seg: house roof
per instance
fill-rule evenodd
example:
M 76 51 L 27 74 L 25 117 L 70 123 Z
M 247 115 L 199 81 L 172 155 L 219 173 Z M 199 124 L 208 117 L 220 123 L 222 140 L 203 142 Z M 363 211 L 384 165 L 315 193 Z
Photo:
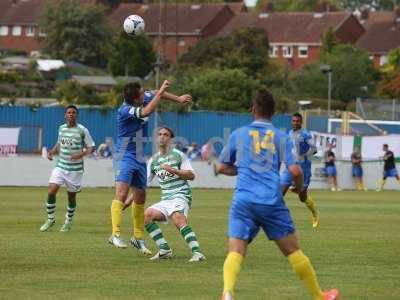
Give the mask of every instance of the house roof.
M 362 22 L 362 23 L 366 30 L 365 34 L 361 36 L 356 45 L 372 54 L 384 54 L 388 52 L 392 49 L 400 47 L 400 20 L 395 23 L 395 14 L 392 12 L 370 12 L 368 18 Z
M 275 13 L 255 15 L 248 13 L 243 13 L 235 15 L 232 19 L 221 31 L 218 35 L 223 36 L 230 34 L 233 31 L 245 27 L 262 28 L 267 32 L 270 43 L 298 43 L 319 44 L 324 33 L 330 26 L 337 30 L 343 22 L 352 17 L 351 13 L 343 12 L 309 13 L 310 12 L 277 12 Z
M 173 33 L 177 32 L 181 33 L 200 34 L 206 27 L 209 24 L 224 10 L 229 10 L 232 15 L 235 14 L 230 7 L 233 6 L 237 12 L 239 6 L 223 4 L 181 4 L 177 5 L 169 4 L 164 4 L 161 9 L 161 19 L 164 33 Z M 122 27 L 122 23 L 126 17 L 132 14 L 140 15 L 146 21 L 146 27 L 145 31 L 149 34 L 156 34 L 159 30 L 159 24 L 160 8 L 158 4 L 139 4 L 121 3 L 110 15 L 111 20 Z

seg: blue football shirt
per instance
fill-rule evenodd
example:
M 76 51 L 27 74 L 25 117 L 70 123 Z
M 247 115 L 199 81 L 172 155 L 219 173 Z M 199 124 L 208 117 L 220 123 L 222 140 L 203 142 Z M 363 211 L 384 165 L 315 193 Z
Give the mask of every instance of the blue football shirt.
M 303 128 L 300 129 L 295 131 L 294 130 L 290 130 L 289 132 L 289 136 L 292 141 L 293 147 L 293 152 L 297 161 L 299 162 L 303 162 L 308 159 L 308 157 L 314 154 L 316 150 L 316 147 L 313 142 L 311 133 L 310 132 Z
M 154 97 L 154 93 L 147 90 L 144 94 L 144 99 L 143 106 L 134 106 L 129 104 L 125 102 L 119 107 L 117 117 L 117 142 L 116 151 L 120 158 L 125 157 L 136 157 L 137 148 L 137 144 L 136 142 L 138 138 L 143 138 L 142 143 L 143 148 L 148 135 L 148 117 L 142 118 L 140 116 L 143 107 L 147 105 Z M 142 130 L 141 134 L 137 133 Z
M 257 120 L 249 125 L 240 128 L 234 131 L 230 136 L 228 145 L 225 146 L 220 157 L 220 162 L 229 165 L 236 165 L 238 172 L 234 198 L 233 199 L 268 205 L 274 205 L 282 201 L 279 170 L 282 161 L 288 166 L 296 163 L 292 151 L 292 143 L 287 135 L 275 127 L 269 121 Z

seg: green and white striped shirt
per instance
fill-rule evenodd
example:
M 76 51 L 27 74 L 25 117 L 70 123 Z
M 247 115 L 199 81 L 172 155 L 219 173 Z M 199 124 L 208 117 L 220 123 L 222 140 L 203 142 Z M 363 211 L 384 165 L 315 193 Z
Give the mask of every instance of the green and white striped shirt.
M 191 206 L 192 196 L 191 189 L 188 181 L 181 178 L 177 175 L 168 172 L 160 167 L 162 164 L 166 164 L 175 169 L 182 170 L 187 170 L 194 171 L 189 160 L 185 154 L 176 149 L 172 149 L 166 154 L 162 156 L 159 152 L 150 159 L 147 166 L 148 170 L 147 172 L 148 176 L 148 184 L 157 175 L 161 190 L 161 200 L 172 200 L 180 198 L 188 202 L 188 205 Z
M 71 160 L 71 156 L 74 154 L 81 153 L 85 147 L 94 147 L 95 144 L 88 130 L 83 125 L 79 124 L 73 127 L 68 127 L 68 124 L 64 124 L 59 127 L 58 134 L 59 154 L 56 166 L 66 171 L 84 172 L 83 159 L 75 160 Z

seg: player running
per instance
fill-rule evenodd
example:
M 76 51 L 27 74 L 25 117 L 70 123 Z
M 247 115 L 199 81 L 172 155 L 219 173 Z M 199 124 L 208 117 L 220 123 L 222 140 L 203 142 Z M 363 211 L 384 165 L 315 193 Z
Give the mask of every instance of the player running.
M 78 111 L 77 106 L 70 105 L 65 108 L 65 119 L 66 123 L 60 126 L 58 132 L 58 137 L 57 142 L 53 148 L 47 153 L 47 158 L 53 161 L 54 155 L 59 154 L 56 166 L 53 170 L 49 179 L 48 196 L 46 203 L 46 207 L 48 219 L 39 229 L 43 232 L 49 230 L 55 223 L 56 195 L 61 185 L 65 184 L 67 188 L 68 200 L 66 219 L 60 230 L 62 232 L 67 232 L 71 230 L 72 226 L 72 221 L 76 208 L 76 193 L 80 192 L 84 170 L 84 166 L 83 157 L 93 152 L 95 144 L 88 130 L 82 125 L 77 123 Z
M 384 162 L 384 168 L 383 177 L 381 181 L 380 187 L 376 190 L 379 192 L 382 191 L 384 186 L 386 182 L 387 177 L 395 177 L 398 182 L 400 183 L 400 179 L 396 168 L 395 161 L 394 153 L 393 152 L 389 150 L 388 144 L 383 144 L 383 150 L 385 153 L 384 158 L 383 156 Z
M 274 241 L 304 283 L 313 300 L 335 300 L 339 298 L 339 293 L 336 289 L 325 292 L 321 291 L 315 272 L 307 256 L 304 255 L 299 246 L 292 219 L 283 199 L 280 183 L 279 169 L 282 160 L 291 174 L 296 190 L 303 191 L 303 174 L 293 155 L 292 144 L 287 135 L 273 126 L 270 121 L 274 113 L 275 102 L 271 93 L 262 89 L 253 100 L 252 111 L 255 121 L 249 125 L 238 129 L 231 134 L 228 145 L 224 149 L 220 158 L 221 164 L 217 166 L 217 172 L 231 176 L 238 176 L 235 190 L 229 214 L 229 252 L 226 258 L 223 269 L 224 286 L 222 300 L 233 299 L 236 281 L 249 244 L 256 236 L 261 227 L 269 239 Z M 300 200 L 305 201 L 305 193 L 299 193 Z
M 312 140 L 312 136 L 306 129 L 302 128 L 303 119 L 301 113 L 296 113 L 292 115 L 291 123 L 292 129 L 289 133 L 289 138 L 291 139 L 293 146 L 293 154 L 296 161 L 302 170 L 304 179 L 303 191 L 296 191 L 294 188 L 293 191 L 303 193 L 304 195 L 303 199 L 305 204 L 312 214 L 312 226 L 316 229 L 319 225 L 319 215 L 314 202 L 310 195 L 308 193 L 308 189 L 312 175 L 311 168 L 311 162 L 310 158 L 317 153 L 317 149 Z M 288 169 L 286 167 L 281 177 L 281 185 L 284 197 L 290 186 L 294 186 L 293 177 Z
M 148 184 L 156 175 L 159 182 L 162 194 L 161 201 L 147 208 L 145 212 L 145 227 L 150 236 L 156 243 L 159 248 L 158 253 L 150 259 L 153 260 L 170 258 L 172 255 L 172 250 L 165 239 L 161 230 L 155 221 L 166 222 L 170 219 L 179 231 L 191 250 L 193 256 L 188 262 L 198 262 L 206 259 L 202 253 L 194 231 L 188 224 L 187 219 L 192 200 L 192 193 L 188 180 L 194 180 L 195 176 L 194 171 L 188 158 L 185 154 L 171 146 L 172 139 L 174 138 L 174 134 L 172 130 L 166 127 L 161 127 L 158 132 L 159 152 L 152 156 L 148 164 Z

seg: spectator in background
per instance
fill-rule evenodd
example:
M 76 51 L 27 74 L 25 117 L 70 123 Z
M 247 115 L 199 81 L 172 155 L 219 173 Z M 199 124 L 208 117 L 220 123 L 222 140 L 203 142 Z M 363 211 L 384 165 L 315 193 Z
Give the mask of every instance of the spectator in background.
M 383 178 L 381 181 L 380 187 L 376 190 L 379 192 L 382 191 L 386 181 L 387 177 L 395 177 L 400 184 L 400 178 L 399 178 L 395 163 L 395 159 L 394 154 L 393 152 L 389 150 L 389 148 L 387 144 L 383 144 L 383 151 L 385 151 L 385 155 L 383 156 L 384 162 L 384 167 Z
M 201 154 L 199 148 L 198 150 L 198 146 L 196 142 L 192 142 L 192 143 L 188 148 L 187 153 L 186 153 L 188 157 L 190 160 L 194 160 L 199 159 Z
M 357 190 L 361 191 L 362 190 L 367 191 L 367 190 L 364 185 L 363 180 L 363 175 L 362 160 L 361 155 L 358 151 L 354 151 L 351 156 L 352 168 L 352 175 L 355 180 Z
M 99 145 L 97 152 L 100 158 L 110 158 L 112 157 L 113 147 L 112 139 L 110 138 L 106 138 L 105 142 Z
M 210 165 L 215 158 L 215 153 L 212 142 L 210 139 L 207 143 L 202 146 L 201 151 L 201 158 L 203 161 L 207 161 Z
M 338 187 L 337 180 L 337 172 L 335 164 L 336 159 L 335 156 L 334 152 L 332 151 L 333 147 L 334 146 L 330 143 L 327 144 L 328 148 L 328 149 L 325 153 L 324 158 L 325 156 L 325 171 L 328 178 L 328 182 L 331 188 L 331 191 L 340 191 L 342 190 Z

